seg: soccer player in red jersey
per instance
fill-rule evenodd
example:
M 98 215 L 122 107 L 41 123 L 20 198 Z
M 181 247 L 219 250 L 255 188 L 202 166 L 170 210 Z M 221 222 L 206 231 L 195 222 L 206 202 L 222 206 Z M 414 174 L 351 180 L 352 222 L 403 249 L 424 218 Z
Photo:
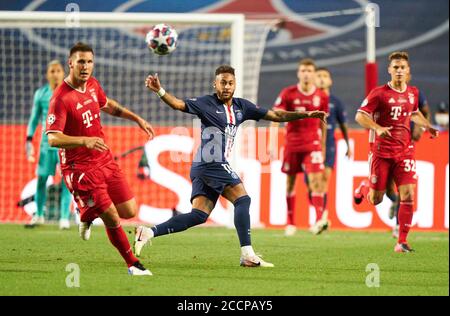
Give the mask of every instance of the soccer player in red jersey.
M 359 205 L 365 196 L 371 204 L 376 205 L 382 202 L 390 177 L 394 180 L 399 192 L 400 204 L 398 217 L 400 228 L 398 241 L 394 249 L 397 252 L 413 252 L 407 241 L 407 237 L 412 223 L 414 204 L 414 193 L 417 180 L 414 153 L 414 147 L 411 141 L 411 121 L 428 130 L 432 137 L 438 137 L 438 132 L 420 112 L 418 108 L 419 92 L 417 88 L 407 84 L 410 74 L 409 57 L 406 52 L 394 52 L 389 57 L 390 63 L 388 69 L 391 79 L 387 84 L 376 88 L 372 90 L 361 106 L 356 115 L 356 120 L 361 126 L 370 130 L 371 153 L 369 154 L 370 174 L 370 184 L 365 179 L 355 191 L 355 203 Z
M 327 126 L 318 119 L 311 118 L 288 123 L 282 171 L 287 174 L 287 189 L 286 196 L 288 212 L 288 224 L 286 228 L 286 236 L 294 235 L 296 229 L 295 222 L 295 205 L 296 201 L 295 190 L 296 175 L 301 172 L 307 172 L 309 189 L 311 193 L 311 201 L 316 211 L 316 223 L 310 230 L 315 234 L 319 234 L 328 227 L 329 223 L 327 218 L 328 214 L 324 210 L 324 197 L 326 189 L 322 180 L 324 169 L 325 146 Z M 301 112 L 319 110 L 328 113 L 329 99 L 327 94 L 315 86 L 315 79 L 316 65 L 312 59 L 302 59 L 299 64 L 297 75 L 299 80 L 298 84 L 283 89 L 275 103 L 274 108 L 284 110 Z M 273 153 L 273 134 L 271 140 L 271 150 Z M 272 127 L 277 127 L 278 123 L 272 123 Z
M 94 55 L 93 50 L 88 44 L 78 43 L 71 48 L 68 63 L 70 70 L 69 76 L 65 78 L 63 83 L 55 90 L 51 99 L 47 120 L 46 132 L 50 146 L 60 148 L 60 158 L 63 177 L 67 186 L 73 195 L 78 206 L 81 221 L 79 229 L 80 235 L 84 240 L 89 240 L 91 224 L 98 216 L 103 220 L 107 234 L 111 242 L 117 249 L 127 264 L 129 275 L 151 275 L 150 271 L 145 268 L 134 255 L 131 248 L 127 237 L 120 223 L 120 218 L 130 219 L 136 215 L 137 205 L 134 197 L 119 166 L 114 162 L 112 154 L 105 142 L 100 117 L 100 110 L 111 115 L 135 121 L 144 132 L 152 139 L 154 133 L 152 126 L 141 117 L 120 105 L 117 101 L 107 98 L 100 84 L 92 75 L 94 67 Z

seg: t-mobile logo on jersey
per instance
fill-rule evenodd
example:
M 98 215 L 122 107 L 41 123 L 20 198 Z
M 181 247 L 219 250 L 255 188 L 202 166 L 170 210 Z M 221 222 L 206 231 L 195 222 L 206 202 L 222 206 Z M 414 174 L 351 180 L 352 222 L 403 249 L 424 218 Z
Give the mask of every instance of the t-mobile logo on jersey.
M 90 110 L 88 110 L 83 113 L 82 114 L 83 122 L 86 126 L 86 128 L 88 128 L 92 126 L 92 122 L 94 118 Z
M 391 111 L 391 115 L 393 120 L 398 120 L 398 117 L 401 116 L 402 108 L 401 106 L 392 106 Z

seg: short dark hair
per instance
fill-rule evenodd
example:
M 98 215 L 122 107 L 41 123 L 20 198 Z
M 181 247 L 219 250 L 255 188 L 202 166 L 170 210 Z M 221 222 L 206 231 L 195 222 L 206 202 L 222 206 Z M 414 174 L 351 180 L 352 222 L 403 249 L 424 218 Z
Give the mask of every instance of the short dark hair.
M 217 75 L 226 73 L 231 74 L 234 76 L 235 76 L 235 69 L 232 67 L 228 65 L 221 65 L 216 69 L 215 73 L 216 77 Z
M 303 65 L 304 66 L 313 66 L 316 71 L 316 67 L 317 68 L 315 63 L 313 59 L 309 58 L 303 58 L 305 59 L 301 59 L 298 66 L 299 66 L 299 67 Z
M 316 72 L 322 71 L 326 71 L 327 72 L 331 75 L 331 72 L 328 68 L 324 67 L 320 67 L 316 69 Z
M 389 55 L 389 62 L 393 62 L 391 61 L 401 59 L 403 60 L 407 60 L 405 61 L 409 62 L 409 54 L 407 52 L 401 51 L 397 51 L 392 53 Z
M 94 53 L 94 52 L 91 46 L 85 43 L 81 42 L 77 42 L 76 44 L 71 47 L 69 57 L 71 57 L 74 53 L 79 52 L 91 52 L 93 55 Z

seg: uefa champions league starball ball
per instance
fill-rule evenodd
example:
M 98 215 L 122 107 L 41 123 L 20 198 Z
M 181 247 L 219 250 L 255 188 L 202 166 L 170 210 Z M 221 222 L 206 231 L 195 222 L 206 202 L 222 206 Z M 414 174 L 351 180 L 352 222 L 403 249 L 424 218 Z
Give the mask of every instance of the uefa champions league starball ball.
M 175 29 L 170 26 L 166 24 L 158 24 L 153 26 L 151 30 L 147 33 L 146 38 L 146 42 L 149 49 L 154 53 L 158 55 L 166 55 L 171 53 L 175 50 L 177 45 L 178 35 Z

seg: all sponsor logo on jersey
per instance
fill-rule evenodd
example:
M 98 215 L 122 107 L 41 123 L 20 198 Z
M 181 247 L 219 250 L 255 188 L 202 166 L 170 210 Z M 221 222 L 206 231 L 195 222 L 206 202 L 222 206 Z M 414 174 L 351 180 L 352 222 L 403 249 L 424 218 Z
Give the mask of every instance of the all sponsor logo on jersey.
M 90 110 L 85 111 L 87 112 L 82 113 L 83 122 L 86 126 L 86 128 L 88 128 L 92 126 L 92 122 L 94 118 Z
M 392 116 L 392 120 L 398 120 L 398 117 L 401 116 L 402 108 L 401 106 L 392 106 L 390 115 Z

